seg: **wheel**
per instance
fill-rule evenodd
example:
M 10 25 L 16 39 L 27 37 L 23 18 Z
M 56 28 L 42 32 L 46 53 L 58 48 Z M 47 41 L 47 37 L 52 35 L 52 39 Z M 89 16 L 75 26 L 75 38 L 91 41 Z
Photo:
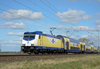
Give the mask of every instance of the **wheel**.
M 38 51 L 34 51 L 35 54 L 39 54 L 39 52 Z
M 50 52 L 46 53 L 49 54 L 50 54 Z
M 68 52 L 65 52 L 65 54 L 68 54 Z
M 78 54 L 80 54 L 79 52 Z
M 42 55 L 44 55 L 44 52 L 42 52 Z
M 30 53 L 27 54 L 31 55 L 31 51 Z
M 76 54 L 78 53 L 73 53 Z
M 84 54 L 84 51 L 82 51 L 82 54 Z

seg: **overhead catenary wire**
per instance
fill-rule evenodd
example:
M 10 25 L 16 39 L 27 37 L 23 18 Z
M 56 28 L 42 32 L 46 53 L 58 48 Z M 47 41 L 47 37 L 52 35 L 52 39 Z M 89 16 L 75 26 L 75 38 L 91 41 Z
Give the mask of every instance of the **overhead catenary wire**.
M 54 7 L 51 3 L 46 0 L 44 0 L 48 3 L 58 11 L 60 11 L 58 9 Z
M 21 3 L 16 1 L 18 3 L 30 9 L 32 9 L 32 10 L 37 11 L 25 5 L 21 4 Z M 9 7 L 12 8 L 12 7 L 8 6 Z M 5 5 L 6 7 L 7 5 Z M 14 0 L 15 1 L 15 0 Z M 2 4 L 2 3 L 1 3 Z M 4 5 L 4 4 L 3 5 Z M 13 8 L 14 9 L 14 8 Z M 11 12 L 10 12 L 11 13 Z
M 54 7 L 51 3 L 46 0 L 46 1 L 58 11 L 60 11 L 58 9 Z M 72 24 L 73 25 L 75 26 L 76 25 Z M 47 4 L 46 3 L 46 5 L 47 5 Z
M 24 5 L 20 3 L 22 5 L 35 11 L 37 11 L 33 9 Z M 73 25 L 75 26 L 74 23 Z M 14 1 L 15 1 L 16 0 L 14 0 Z M 18 3 L 19 3 L 19 2 L 18 1 Z
M 40 1 L 46 5 L 54 11 L 51 7 L 46 4 L 41 0 Z M 55 7 L 46 0 L 47 2 L 55 8 Z M 72 24 L 73 25 L 75 26 L 76 25 Z M 71 35 L 70 33 L 69 37 Z M 88 32 L 87 29 L 86 31 Z M 56 10 L 58 10 L 57 8 Z M 92 34 L 93 34 L 93 33 L 92 32 Z
M 34 1 L 28 0 L 29 2 L 43 9 L 53 15 L 55 15 L 53 13 L 40 6 L 33 2 Z M 43 2 L 43 1 L 42 0 L 42 2 Z M 49 2 L 49 4 L 50 4 L 50 3 Z M 46 3 L 46 5 L 47 5 L 47 4 Z M 53 6 L 53 5 L 52 4 L 52 6 Z
M 41 0 L 40 1 L 51 9 L 55 12 L 57 11 L 55 10 L 49 6 Z
M 52 26 L 45 24 L 42 23 L 42 24 L 39 24 L 39 25 L 42 25 L 46 27 L 52 27 Z M 15 9 L 13 7 L 10 7 L 11 6 L 5 5 L 6 4 L 0 3 L 0 4 L 5 6 L 11 8 L 11 9 Z M 0 8 L 0 10 L 2 10 L 2 11 L 6 11 L 6 10 Z M 14 13 L 7 11 L 8 13 L 10 13 L 10 14 L 14 14 Z M 26 18 L 27 20 L 28 18 L 20 15 L 17 15 Z M 44 20 L 45 22 L 49 23 L 49 22 Z M 59 30 L 58 28 L 57 30 Z M 37 24 L 38 25 L 38 24 Z
M 70 37 L 73 33 L 77 32 L 75 30 L 67 37 Z
M 43 23 L 38 25 L 42 25 L 46 27 L 52 27 L 52 26 L 45 24 L 44 25 Z M 0 3 L 1 4 L 12 9 L 14 9 L 14 8 L 9 6 L 2 3 Z M 28 18 L 20 15 L 19 15 L 17 15 L 25 18 Z M 7 10 L 5 10 L 0 8 L 0 10 L 5 11 Z M 15 13 L 13 13 L 8 11 L 8 13 L 13 14 Z M 43 20 L 46 22 L 47 22 L 47 21 Z M 58 28 L 57 30 L 59 30 Z M 50 22 L 48 22 L 48 23 L 49 23 Z
M 47 6 L 54 11 L 54 9 L 53 9 L 41 0 L 40 1 Z M 51 18 L 53 20 L 59 23 L 60 22 L 56 20 Z M 47 17 L 49 16 L 44 15 Z M 72 24 L 72 25 L 76 26 L 73 24 Z M 18 1 L 17 3 L 19 3 Z M 22 4 L 21 2 L 20 4 Z M 14 0 L 14 1 L 15 1 L 16 0 Z M 24 6 L 24 5 L 23 4 L 23 6 Z
M 48 27 L 52 27 L 51 26 L 44 24 L 44 26 Z M 0 10 L 5 11 L 7 10 L 5 10 L 0 8 Z M 15 14 L 13 13 L 8 11 L 8 13 Z M 19 16 L 23 17 L 24 16 L 18 15 Z M 27 18 L 27 19 L 29 18 L 25 17 L 23 18 Z M 42 24 L 43 26 L 43 23 Z
M 39 7 L 48 12 L 50 12 L 48 13 L 55 15 L 53 13 L 40 6 L 39 5 L 34 3 L 33 1 L 29 0 L 28 0 L 29 2 Z
M 24 6 L 30 9 L 35 11 L 36 13 L 37 11 L 21 3 L 15 0 L 12 0 L 19 4 Z M 45 16 L 56 22 L 60 23 L 60 22 L 44 14 L 44 16 Z
M 49 6 L 44 2 L 41 0 L 40 1 L 47 6 L 54 11 L 54 9 Z M 47 1 L 47 2 L 55 8 L 52 4 Z M 57 10 L 58 11 L 60 10 L 56 9 L 55 12 Z M 75 26 L 77 25 L 71 24 Z M 66 17 L 66 16 L 65 15 L 65 17 Z
M 19 4 L 24 6 L 28 8 L 28 6 L 25 5 L 15 0 L 12 0 Z M 56 22 L 60 23 L 61 24 L 60 22 L 46 15 L 45 16 L 55 21 Z M 33 10 L 34 9 L 30 8 L 29 9 Z M 38 12 L 35 10 L 34 10 L 34 11 Z
M 34 3 L 33 1 L 29 0 L 28 1 L 33 4 L 34 4 L 39 7 L 43 9 L 49 13 L 53 15 L 55 15 L 53 13 L 40 6 Z M 52 20 L 58 23 L 62 24 L 62 23 L 52 18 L 51 17 Z M 41 0 L 40 1 L 51 9 L 48 5 Z M 52 10 L 54 11 L 53 8 Z M 55 9 L 55 11 L 56 11 L 56 10 Z M 46 16 L 46 15 L 45 14 L 45 16 Z M 48 16 L 47 15 L 47 17 L 48 17 Z
M 37 11 L 21 3 L 15 0 L 12 1 L 16 1 L 15 2 L 26 7 L 37 12 Z M 60 22 L 48 16 L 43 14 L 45 16 L 56 22 L 62 24 Z M 44 3 L 43 0 L 42 2 Z
M 2 3 L 0 3 L 0 4 L 10 8 L 13 9 L 15 9 L 13 7 L 6 5 Z M 29 18 L 19 15 L 17 15 L 23 17 L 27 19 Z M 5 10 L 0 8 L 0 10 L 5 11 L 7 10 Z M 14 14 L 14 13 L 7 11 L 9 13 Z M 49 22 L 44 20 L 44 21 L 49 23 Z M 47 26 L 45 23 L 44 26 Z M 48 27 L 51 27 L 49 24 Z
M 28 0 L 29 2 L 43 9 L 53 15 L 55 15 L 53 13 L 40 6 L 33 2 L 34 1 Z M 57 30 L 57 27 L 56 28 Z M 58 30 L 59 30 L 59 29 L 58 28 Z
M 6 5 L 2 3 L 0 3 L 0 4 L 8 7 L 14 9 L 13 7 Z

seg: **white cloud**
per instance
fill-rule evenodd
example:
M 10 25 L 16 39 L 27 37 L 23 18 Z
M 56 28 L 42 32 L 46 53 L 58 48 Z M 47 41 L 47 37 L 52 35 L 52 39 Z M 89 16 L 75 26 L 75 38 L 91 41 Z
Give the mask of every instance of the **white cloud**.
M 96 14 L 96 19 L 100 19 L 100 12 L 99 12 L 97 13 Z
M 94 42 L 95 45 L 98 45 L 98 34 L 97 36 L 95 35 L 83 35 L 79 38 L 85 38 L 90 40 L 90 42 Z
M 70 29 L 70 27 L 65 27 L 61 25 L 56 28 L 60 30 Z
M 14 41 L 6 41 L 0 42 L 0 43 L 2 47 L 5 46 L 10 46 L 8 47 L 12 46 L 14 47 L 15 46 L 19 47 L 20 45 L 21 47 L 21 41 L 17 41 L 13 40 Z
M 14 36 L 23 36 L 24 32 L 15 33 L 11 32 L 7 33 L 7 35 Z
M 22 37 L 18 39 L 13 39 L 16 41 L 20 41 L 24 38 Z
M 0 42 L 1 46 L 21 46 L 21 38 L 17 39 L 16 39 L 8 41 L 4 41 Z
M 10 44 L 3 44 L 0 46 L 10 46 L 8 47 L 14 46 L 18 46 L 20 45 Z
M 100 12 L 99 12 L 95 14 L 98 16 L 100 16 Z
M 92 40 L 90 41 L 94 41 L 97 40 L 98 42 L 98 35 L 93 35 L 95 34 L 91 35 L 93 34 L 89 35 L 82 35 L 81 38 L 86 38 Z
M 85 16 L 86 12 L 81 10 L 76 11 L 78 10 L 70 10 L 70 8 L 67 12 L 59 13 L 61 12 L 56 13 L 56 16 L 61 19 L 61 21 L 65 23 L 69 23 L 73 24 L 79 22 L 79 20 L 87 20 L 92 18 L 94 16 L 90 15 L 86 15 Z
M 65 27 L 61 25 L 56 28 L 62 30 L 63 30 L 67 29 L 65 30 L 74 30 L 81 31 L 82 29 L 82 31 L 95 30 L 95 28 L 91 28 L 87 26 L 77 26 L 69 27 Z
M 96 0 L 99 1 L 100 3 L 100 0 Z
M 96 20 L 95 24 L 96 26 L 96 30 L 100 30 L 100 20 Z
M 0 42 L 3 44 L 21 44 L 21 41 L 15 41 L 17 40 L 13 41 L 8 41 Z
M 7 20 L 7 21 L 12 20 L 18 20 L 22 19 L 29 20 L 35 20 L 44 18 L 44 17 L 41 12 L 36 12 L 32 13 L 34 12 L 27 10 L 7 10 L 9 11 L 5 11 L 1 14 L 0 15 L 0 19 Z
M 0 37 L 0 42 L 2 40 Z
M 98 25 L 100 25 L 100 20 L 96 20 L 95 24 Z
M 24 23 L 15 23 L 11 22 L 7 22 L 2 24 L 1 23 L 0 28 L 5 29 L 24 29 L 22 30 L 27 29 L 28 29 L 27 25 L 26 27 Z
M 86 31 L 91 30 L 95 30 L 95 28 L 91 28 L 87 26 L 73 26 L 73 29 L 76 30 L 81 30 Z
M 76 36 L 72 35 L 68 37 L 73 38 L 74 38 L 75 40 Z
M 90 36 L 88 35 L 85 35 L 81 36 L 81 38 L 86 38 Z

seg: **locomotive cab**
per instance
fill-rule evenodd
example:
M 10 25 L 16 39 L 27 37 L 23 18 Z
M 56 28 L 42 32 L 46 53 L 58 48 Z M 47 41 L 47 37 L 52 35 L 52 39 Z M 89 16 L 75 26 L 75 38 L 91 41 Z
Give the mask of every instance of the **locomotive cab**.
M 21 51 L 23 51 L 25 53 L 29 52 L 27 53 L 33 53 L 35 49 L 35 47 L 37 44 L 38 39 L 39 35 L 38 33 L 42 33 L 40 32 L 25 32 L 23 38 L 22 42 Z

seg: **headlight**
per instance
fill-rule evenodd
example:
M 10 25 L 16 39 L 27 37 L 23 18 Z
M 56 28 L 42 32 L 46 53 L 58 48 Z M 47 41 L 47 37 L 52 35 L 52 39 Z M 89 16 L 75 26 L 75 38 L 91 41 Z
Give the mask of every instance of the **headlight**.
M 24 49 L 24 47 L 21 47 L 21 49 Z
M 25 46 L 25 44 L 22 44 L 22 46 Z
M 31 44 L 31 46 L 34 46 L 34 44 Z
M 30 47 L 30 49 L 34 49 L 34 47 Z

